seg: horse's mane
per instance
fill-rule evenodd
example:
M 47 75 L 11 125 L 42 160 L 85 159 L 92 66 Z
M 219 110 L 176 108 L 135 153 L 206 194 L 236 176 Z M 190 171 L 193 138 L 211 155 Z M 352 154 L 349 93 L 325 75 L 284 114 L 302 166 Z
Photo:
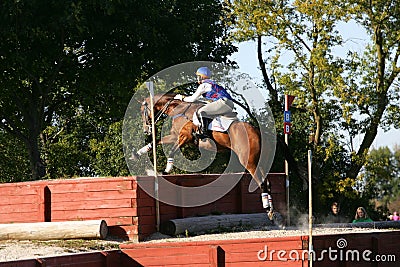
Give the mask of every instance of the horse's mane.
M 154 101 L 156 102 L 160 102 L 161 100 L 161 103 L 159 104 L 163 104 L 173 99 L 176 95 L 175 93 L 165 93 L 167 94 L 159 93 L 161 94 L 156 94 L 154 97 Z
M 173 100 L 174 100 L 174 97 L 178 94 L 174 93 L 165 93 L 167 94 L 159 93 L 161 94 L 156 94 L 154 97 L 154 102 L 158 104 L 159 105 L 165 105 L 168 101 Z M 201 105 L 205 103 L 201 101 L 194 101 L 196 102 L 192 102 L 192 104 L 199 104 Z M 182 103 L 182 102 L 185 103 L 190 104 L 190 102 L 185 102 L 178 100 L 176 100 L 177 102 Z M 175 106 L 174 104 L 173 106 Z

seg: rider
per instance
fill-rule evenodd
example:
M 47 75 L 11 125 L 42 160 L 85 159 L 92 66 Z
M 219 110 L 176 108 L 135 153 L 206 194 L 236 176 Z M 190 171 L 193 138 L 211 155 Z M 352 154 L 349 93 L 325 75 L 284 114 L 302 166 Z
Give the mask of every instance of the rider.
M 225 88 L 218 84 L 214 81 L 209 79 L 211 76 L 211 72 L 208 67 L 201 67 L 196 71 L 197 81 L 199 85 L 195 93 L 190 96 L 183 96 L 179 94 L 175 96 L 175 99 L 181 100 L 187 102 L 194 102 L 198 100 L 201 96 L 205 97 L 209 103 L 198 109 L 197 116 L 201 124 L 199 127 L 199 134 L 198 136 L 200 139 L 207 138 L 207 122 L 209 118 L 213 118 L 219 115 L 224 115 L 229 114 L 233 112 L 234 104 L 230 95 Z

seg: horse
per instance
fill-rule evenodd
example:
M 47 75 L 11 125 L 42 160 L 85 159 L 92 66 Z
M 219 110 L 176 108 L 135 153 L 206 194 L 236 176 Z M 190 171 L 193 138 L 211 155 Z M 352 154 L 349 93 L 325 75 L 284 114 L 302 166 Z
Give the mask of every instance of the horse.
M 259 164 L 261 153 L 261 134 L 259 129 L 246 122 L 235 120 L 229 127 L 228 132 L 211 131 L 210 137 L 214 142 L 215 146 L 208 140 L 198 140 L 195 134 L 199 128 L 192 120 L 193 116 L 200 107 L 205 104 L 202 102 L 185 102 L 174 98 L 176 94 L 171 93 L 154 95 L 153 112 L 155 121 L 158 121 L 164 114 L 173 119 L 169 135 L 163 137 L 156 144 L 173 144 L 168 156 L 167 165 L 164 172 L 166 174 L 172 170 L 174 154 L 185 144 L 194 144 L 204 149 L 222 151 L 228 149 L 232 150 L 238 157 L 240 162 L 251 175 L 253 179 L 264 194 L 264 197 L 268 196 L 268 200 L 262 203 L 266 209 L 269 219 L 280 226 L 284 224 L 282 215 L 278 212 L 274 210 L 271 195 L 271 190 L 270 183 L 265 173 Z M 150 97 L 146 97 L 142 103 L 141 108 L 141 113 L 144 133 L 148 135 L 152 133 Z M 141 155 L 149 151 L 153 147 L 151 142 L 137 151 L 133 149 L 131 159 L 135 159 Z

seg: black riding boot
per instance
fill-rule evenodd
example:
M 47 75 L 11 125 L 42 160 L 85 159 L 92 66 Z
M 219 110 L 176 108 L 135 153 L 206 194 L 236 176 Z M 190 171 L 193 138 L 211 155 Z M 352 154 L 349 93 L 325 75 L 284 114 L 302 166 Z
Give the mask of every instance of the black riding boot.
M 197 136 L 200 139 L 209 138 L 208 133 L 208 127 L 209 119 L 207 117 L 201 116 L 200 122 L 201 120 L 201 126 L 199 128 L 198 132 L 199 132 Z

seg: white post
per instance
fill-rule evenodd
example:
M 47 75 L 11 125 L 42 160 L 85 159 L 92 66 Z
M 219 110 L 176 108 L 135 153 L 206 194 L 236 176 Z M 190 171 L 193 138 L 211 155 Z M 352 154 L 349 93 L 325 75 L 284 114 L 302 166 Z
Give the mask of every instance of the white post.
M 155 180 L 154 183 L 155 197 L 156 223 L 157 231 L 159 231 L 160 227 L 160 219 L 159 198 L 159 187 L 157 171 L 156 147 L 156 139 L 155 128 L 154 107 L 154 82 L 150 81 L 145 83 L 150 93 L 150 105 L 152 129 L 152 139 L 153 145 L 152 143 L 153 153 L 153 158 L 154 176 Z
M 287 211 L 287 225 L 290 226 L 290 206 L 289 199 L 290 201 L 289 195 L 290 187 L 289 189 L 290 184 L 289 175 L 289 167 L 288 162 L 289 161 L 285 160 L 285 167 L 286 185 L 286 193 Z M 285 142 L 288 147 L 289 139 L 288 134 L 285 134 Z
M 312 225 L 313 221 L 312 216 L 312 151 L 310 150 L 308 150 L 308 169 L 309 189 L 309 266 L 312 267 L 313 263 L 313 252 L 312 233 Z M 311 259 L 310 257 L 311 255 Z
M 285 143 L 288 147 L 289 145 L 289 138 L 291 123 L 290 113 L 289 109 L 294 99 L 294 96 L 286 95 L 285 95 L 284 126 Z M 290 199 L 289 194 L 290 190 L 289 169 L 288 161 L 285 158 L 285 166 L 286 186 L 286 192 L 287 212 L 287 224 L 290 225 L 290 202 L 289 204 Z

